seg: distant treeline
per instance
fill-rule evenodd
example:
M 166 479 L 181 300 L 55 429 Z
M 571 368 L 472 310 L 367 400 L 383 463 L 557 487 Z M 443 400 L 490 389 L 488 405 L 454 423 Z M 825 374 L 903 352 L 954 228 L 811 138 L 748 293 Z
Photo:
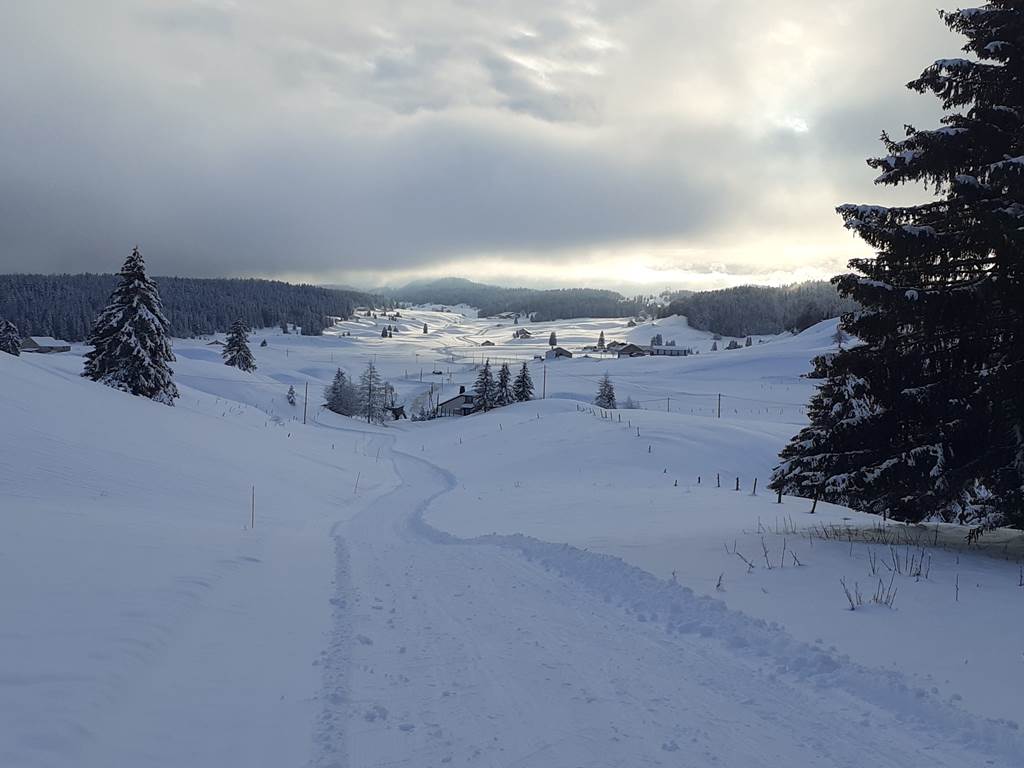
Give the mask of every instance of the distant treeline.
M 413 284 L 387 292 L 391 297 L 402 303 L 445 305 L 465 304 L 477 308 L 481 317 L 488 317 L 507 312 L 520 313 L 537 321 L 546 321 L 587 317 L 631 317 L 645 312 L 649 298 L 626 298 L 614 291 L 581 288 L 544 290 L 521 288 L 506 288 L 453 278 Z
M 735 288 L 677 295 L 659 311 L 661 316 L 685 315 L 691 327 L 728 336 L 745 336 L 753 334 L 773 334 L 791 330 L 801 331 L 823 320 L 857 309 L 857 304 L 851 300 L 842 298 L 830 282 L 812 281 L 783 287 L 743 286 Z
M 350 317 L 356 306 L 376 303 L 374 297 L 357 292 L 253 279 L 155 277 L 172 337 L 186 338 L 226 331 L 232 322 L 241 319 L 252 328 L 270 327 L 286 322 L 301 326 L 303 335 L 319 335 L 328 325 L 328 316 Z M 14 322 L 23 335 L 51 336 L 69 341 L 84 341 L 98 312 L 105 306 L 116 283 L 116 276 L 109 274 L 47 275 L 9 274 L 0 276 L 0 317 Z

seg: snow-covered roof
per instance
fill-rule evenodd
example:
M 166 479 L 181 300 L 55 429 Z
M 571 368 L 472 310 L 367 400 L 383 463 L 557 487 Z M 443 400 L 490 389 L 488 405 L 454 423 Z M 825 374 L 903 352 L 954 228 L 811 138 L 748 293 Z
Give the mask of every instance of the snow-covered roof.
M 44 347 L 56 347 L 71 346 L 69 342 L 45 336 L 30 336 L 25 338 L 25 341 L 30 340 L 39 346 Z

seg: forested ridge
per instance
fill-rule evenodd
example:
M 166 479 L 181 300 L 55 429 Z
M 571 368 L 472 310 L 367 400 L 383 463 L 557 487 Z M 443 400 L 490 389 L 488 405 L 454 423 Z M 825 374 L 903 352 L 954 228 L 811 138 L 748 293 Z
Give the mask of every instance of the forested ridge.
M 257 279 L 155 277 L 171 336 L 185 338 L 226 331 L 234 321 L 241 320 L 252 329 L 273 326 L 285 321 L 301 326 L 303 334 L 316 335 L 328 326 L 328 316 L 350 317 L 356 306 L 375 303 L 373 297 L 363 293 Z M 0 274 L 0 317 L 14 322 L 22 334 L 52 336 L 74 342 L 85 340 L 97 315 L 107 303 L 117 283 L 117 276 L 112 274 L 43 275 L 34 274 Z
M 478 283 L 458 278 L 452 278 L 420 283 L 414 283 L 386 292 L 396 300 L 411 304 L 428 304 L 447 305 L 464 304 L 478 308 L 481 317 L 488 317 L 507 312 L 515 312 L 529 316 L 536 321 L 546 321 L 584 317 L 630 317 L 644 312 L 649 302 L 643 297 L 627 298 L 614 291 L 584 288 L 550 289 L 508 288 Z
M 691 327 L 730 336 L 745 336 L 753 334 L 773 334 L 791 330 L 801 331 L 825 319 L 836 317 L 856 309 L 858 305 L 854 300 L 842 297 L 832 283 L 821 281 L 810 281 L 802 283 L 779 287 L 750 285 L 718 290 L 678 294 L 673 296 L 668 304 L 659 312 L 662 316 L 685 315 Z

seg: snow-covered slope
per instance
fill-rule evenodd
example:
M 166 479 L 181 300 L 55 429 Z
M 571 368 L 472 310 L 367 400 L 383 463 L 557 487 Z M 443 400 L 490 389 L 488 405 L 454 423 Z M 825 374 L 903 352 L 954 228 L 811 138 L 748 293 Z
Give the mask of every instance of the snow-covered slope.
M 361 452 L 361 435 L 273 425 L 261 411 L 182 387 L 182 402 L 176 409 L 131 397 L 77 377 L 74 357 L 1 356 L 0 439 L 0 572 L 4 621 L 0 641 L 0 766 L 214 765 L 297 765 L 307 759 L 322 677 L 309 663 L 321 652 L 335 568 L 331 526 L 350 515 L 391 477 L 389 471 Z M 360 496 L 352 494 L 357 471 L 362 473 Z M 249 529 L 255 485 L 255 529 Z
M 1024 751 L 1015 726 L 986 718 L 1012 715 L 1022 679 L 1019 613 L 1004 609 L 1019 597 L 1016 566 L 987 555 L 930 548 L 928 577 L 896 576 L 896 605 L 847 609 L 838 578 L 870 596 L 891 555 L 887 546 L 808 538 L 808 525 L 870 525 L 873 521 L 841 508 L 785 498 L 781 508 L 763 488 L 778 450 L 800 425 L 813 383 L 801 377 L 812 356 L 830 348 L 835 321 L 747 348 L 710 353 L 710 337 L 673 317 L 631 330 L 621 320 L 580 320 L 530 326 L 535 339 L 511 343 L 511 326 L 458 311 L 404 310 L 398 320 L 358 318 L 317 339 L 260 330 L 251 339 L 259 370 L 251 376 L 223 366 L 213 339 L 177 340 L 175 372 L 182 395 L 175 409 L 143 401 L 80 379 L 81 354 L 0 359 L 0 513 L 0 567 L 5 623 L 0 639 L 0 766 L 386 766 L 858 765 L 1017 766 Z M 551 329 L 567 347 L 662 333 L 702 352 L 688 358 L 576 359 L 530 364 L 537 387 L 548 399 L 464 418 L 373 427 L 321 411 L 321 390 L 339 366 L 354 377 L 371 358 L 407 404 L 472 385 L 479 360 L 521 362 L 544 350 Z M 621 397 L 640 401 L 643 410 L 595 411 L 587 404 L 606 371 Z M 896 557 L 917 559 L 921 550 L 902 546 Z M 297 406 L 284 400 L 289 384 L 300 394 Z M 399 327 L 393 339 L 379 336 L 387 323 Z M 255 529 L 249 526 L 255 485 Z

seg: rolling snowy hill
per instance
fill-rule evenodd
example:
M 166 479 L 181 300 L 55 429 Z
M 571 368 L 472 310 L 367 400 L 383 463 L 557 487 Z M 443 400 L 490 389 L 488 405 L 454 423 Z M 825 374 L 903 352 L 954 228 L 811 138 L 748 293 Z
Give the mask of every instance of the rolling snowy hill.
M 814 384 L 802 377 L 812 356 L 830 348 L 834 321 L 738 350 L 710 352 L 712 338 L 674 317 L 631 329 L 621 320 L 583 320 L 531 325 L 533 340 L 512 342 L 509 322 L 476 319 L 472 313 L 403 310 L 400 320 L 357 318 L 314 338 L 258 330 L 251 339 L 259 369 L 251 375 L 223 366 L 211 339 L 175 342 L 178 406 L 169 409 L 80 379 L 81 347 L 69 355 L 0 357 L 0 489 L 0 572 L 6 621 L 0 636 L 0 764 L 15 766 L 371 766 L 873 765 L 1020 766 L 1024 747 L 1013 717 L 1024 672 L 1019 646 L 1024 618 L 1005 607 L 1020 599 L 1016 541 L 969 553 L 942 529 L 873 531 L 878 521 L 838 507 L 775 497 L 763 489 L 779 449 L 799 426 Z M 701 351 L 687 358 L 584 359 L 529 363 L 541 400 L 466 417 L 373 427 L 320 410 L 321 390 L 339 366 L 353 376 L 372 358 L 406 404 L 471 386 L 479 359 L 520 364 L 543 352 L 551 329 L 570 350 L 605 339 L 647 341 L 655 331 Z M 605 372 L 644 409 L 603 412 L 588 405 Z M 864 605 L 850 611 L 839 578 L 863 594 Z M 871 603 L 879 579 L 895 598 L 891 607 Z M 901 537 L 899 547 L 861 541 L 870 537 Z M 974 635 L 982 625 L 989 636 L 980 654 Z M 289 384 L 300 393 L 297 406 L 284 400 Z M 393 339 L 380 338 L 386 324 L 399 327 Z

